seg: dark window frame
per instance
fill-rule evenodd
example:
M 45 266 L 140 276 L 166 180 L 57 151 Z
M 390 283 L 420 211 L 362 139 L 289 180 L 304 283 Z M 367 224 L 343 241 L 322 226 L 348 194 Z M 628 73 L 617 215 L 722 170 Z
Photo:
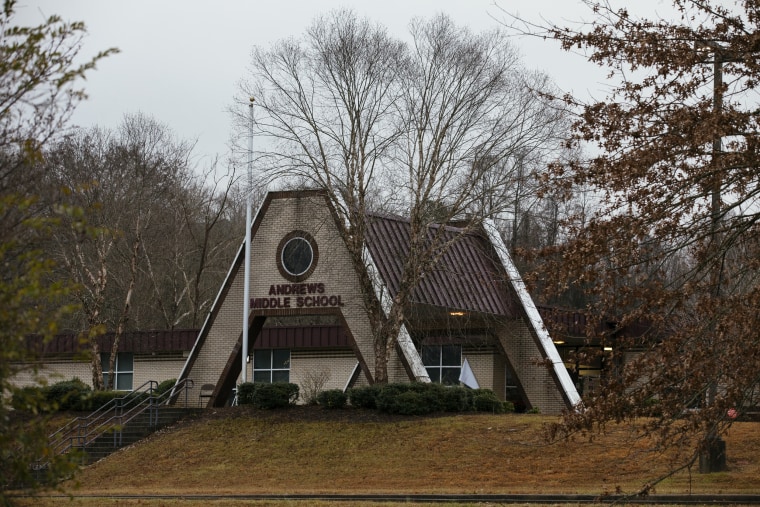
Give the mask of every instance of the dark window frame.
M 252 379 L 254 383 L 290 382 L 291 349 L 255 349 L 253 354 L 252 375 Z M 287 359 L 284 359 L 284 353 L 287 353 Z
M 421 356 L 425 367 L 432 382 L 439 383 L 446 385 L 458 385 L 462 366 L 462 346 L 458 344 L 440 344 L 436 345 L 423 345 L 421 351 Z
M 117 352 L 114 368 L 114 390 L 123 391 L 132 391 L 134 388 L 134 354 L 130 352 Z M 101 364 L 103 376 L 104 386 L 108 385 L 110 353 L 101 353 Z M 127 369 L 123 368 L 125 361 L 128 356 L 130 359 L 131 369 Z M 128 388 L 123 385 L 127 383 L 127 376 L 129 379 L 128 384 Z

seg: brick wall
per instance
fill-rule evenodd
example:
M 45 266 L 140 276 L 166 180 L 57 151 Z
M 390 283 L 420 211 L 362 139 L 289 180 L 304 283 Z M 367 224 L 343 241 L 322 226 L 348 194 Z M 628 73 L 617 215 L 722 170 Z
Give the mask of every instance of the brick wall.
M 522 320 L 503 321 L 497 328 L 497 335 L 519 380 L 532 407 L 537 408 L 544 414 L 557 414 L 566 407 L 554 378 L 543 364 L 540 364 L 542 357 L 537 346 L 526 325 Z
M 365 367 L 355 385 L 367 385 L 367 373 L 374 374 L 374 354 L 371 329 L 364 309 L 358 282 L 345 246 L 338 234 L 333 217 L 322 196 L 308 193 L 277 196 L 269 201 L 264 213 L 255 223 L 251 257 L 251 298 L 276 297 L 284 304 L 275 309 L 253 309 L 254 315 L 275 315 L 279 317 L 308 314 L 309 310 L 295 308 L 294 298 L 289 298 L 290 308 L 284 308 L 285 296 L 270 295 L 270 287 L 292 283 L 282 276 L 277 266 L 277 248 L 283 238 L 294 230 L 305 231 L 314 238 L 318 247 L 318 263 L 305 283 L 323 283 L 325 295 L 341 296 L 341 308 L 334 308 L 355 340 L 356 350 L 334 356 L 321 356 L 316 353 L 293 352 L 290 375 L 293 382 L 298 383 L 309 371 L 324 367 L 330 370 L 329 388 L 343 388 L 357 360 Z M 196 384 L 217 384 L 233 349 L 240 339 L 242 323 L 243 265 L 231 276 L 225 298 L 219 302 L 213 323 L 188 375 Z M 521 321 L 499 321 L 494 324 L 498 338 L 524 388 L 530 404 L 545 413 L 556 413 L 566 408 L 557 385 L 547 369 L 536 364 L 541 355 L 525 323 Z M 464 352 L 481 387 L 493 389 L 499 397 L 504 398 L 506 360 L 494 349 L 466 348 Z M 388 373 L 390 382 L 409 382 L 409 377 L 395 350 L 390 360 Z
M 497 359 L 495 356 L 495 352 L 492 348 L 482 349 L 484 348 L 472 349 L 465 346 L 462 351 L 462 362 L 466 358 L 475 377 L 480 387 L 481 388 L 493 390 L 500 399 L 504 399 L 504 385 L 497 385 L 498 380 L 494 370 L 494 364 Z
M 57 358 L 38 364 L 38 374 L 37 378 L 44 379 L 48 385 L 62 381 L 78 378 L 88 385 L 92 386 L 92 378 L 89 361 L 83 360 L 76 360 L 73 358 Z M 39 385 L 35 378 L 29 365 L 24 365 L 24 370 L 13 377 L 13 384 L 19 387 L 35 386 Z
M 326 381 L 320 390 L 339 389 L 344 389 L 349 381 L 357 362 L 356 358 L 352 350 L 317 351 L 313 350 L 305 351 L 293 350 L 291 354 L 291 367 L 290 382 L 300 385 L 302 402 L 306 394 L 306 386 L 316 386 L 313 379 L 323 377 Z
M 180 357 L 158 357 L 134 355 L 133 368 L 133 388 L 137 388 L 146 382 L 153 380 L 159 382 L 169 379 L 178 377 L 186 359 Z M 48 385 L 67 380 L 78 378 L 92 388 L 92 377 L 89 360 L 71 357 L 60 357 L 50 359 L 38 364 L 38 378 L 45 379 Z M 14 377 L 13 383 L 20 387 L 39 385 L 29 368 Z
M 295 230 L 305 231 L 315 239 L 318 247 L 318 259 L 316 267 L 305 283 L 323 283 L 325 296 L 339 295 L 343 305 L 339 309 L 355 341 L 360 355 L 340 366 L 342 376 L 350 364 L 351 370 L 357 359 L 361 358 L 369 371 L 374 371 L 374 357 L 371 329 L 363 307 L 361 292 L 349 256 L 335 226 L 334 220 L 322 196 L 310 194 L 304 196 L 272 199 L 252 238 L 250 298 L 268 297 L 271 285 L 290 284 L 279 272 L 276 259 L 277 247 L 284 236 Z M 208 383 L 216 384 L 234 346 L 241 335 L 242 322 L 243 265 L 231 277 L 231 285 L 224 300 L 220 302 L 214 322 L 188 376 L 198 385 Z M 290 298 L 291 309 L 277 308 L 276 315 L 299 315 L 308 314 L 308 309 L 295 309 L 295 298 Z M 394 365 L 389 373 L 392 379 L 409 379 L 405 371 Z M 297 379 L 300 374 L 295 361 L 291 369 L 292 378 Z M 269 310 L 254 310 L 254 314 L 268 315 Z

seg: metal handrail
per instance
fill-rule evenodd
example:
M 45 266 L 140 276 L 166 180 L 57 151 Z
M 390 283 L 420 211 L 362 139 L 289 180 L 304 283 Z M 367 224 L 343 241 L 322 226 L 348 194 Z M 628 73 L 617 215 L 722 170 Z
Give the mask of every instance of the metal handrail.
M 189 408 L 188 399 L 188 391 L 194 388 L 194 380 L 187 378 L 183 378 L 176 382 L 172 389 L 168 391 L 170 394 L 167 401 L 167 404 L 171 404 L 175 403 L 181 391 L 184 391 L 185 397 L 184 404 L 185 408 Z
M 87 416 L 83 417 L 78 417 L 48 437 L 56 454 L 67 452 L 70 448 L 75 446 L 75 441 L 82 442 L 83 438 L 86 442 L 90 433 L 90 427 L 94 425 L 100 426 L 100 422 L 112 419 L 111 412 L 121 411 L 137 400 L 141 400 L 142 395 L 147 392 L 151 395 L 154 389 L 155 381 L 148 381 L 131 392 L 119 398 L 114 398 Z
M 115 398 L 85 417 L 78 417 L 49 436 L 55 454 L 63 454 L 75 447 L 84 448 L 109 430 L 114 430 L 114 445 L 118 446 L 121 442 L 123 427 L 133 419 L 147 410 L 150 410 L 149 421 L 150 426 L 156 425 L 158 421 L 158 407 L 172 402 L 181 391 L 185 390 L 185 397 L 187 401 L 187 390 L 193 387 L 193 382 L 184 379 L 174 384 L 173 388 L 157 396 L 153 394 L 158 383 L 150 380 L 123 397 Z

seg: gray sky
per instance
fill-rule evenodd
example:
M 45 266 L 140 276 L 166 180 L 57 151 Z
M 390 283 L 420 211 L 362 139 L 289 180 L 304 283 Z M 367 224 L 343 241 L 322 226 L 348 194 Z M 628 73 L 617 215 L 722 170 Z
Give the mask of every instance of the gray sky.
M 266 46 L 279 39 L 300 35 L 316 16 L 336 8 L 349 7 L 387 26 L 391 35 L 406 36 L 408 22 L 414 17 L 429 17 L 440 12 L 448 13 L 457 23 L 479 32 L 499 26 L 492 16 L 503 16 L 492 0 L 385 0 L 381 2 L 353 0 L 281 0 L 275 1 L 231 0 L 18 0 L 17 9 L 19 20 L 25 23 L 40 23 L 46 16 L 57 14 L 67 20 L 85 22 L 89 33 L 82 54 L 88 57 L 107 47 L 118 47 L 122 52 L 101 62 L 84 85 L 90 99 L 80 105 L 74 116 L 74 124 L 86 127 L 97 125 L 113 129 L 127 113 L 143 112 L 168 125 L 180 139 L 197 140 L 195 155 L 201 163 L 216 155 L 224 161 L 232 123 L 226 110 L 231 103 L 239 80 L 245 76 L 251 48 L 255 45 Z M 513 41 L 520 49 L 527 67 L 544 71 L 565 91 L 599 95 L 605 73 L 580 57 L 562 52 L 556 42 L 517 38 Z M 568 20 L 577 21 L 590 15 L 578 0 L 499 0 L 498 4 L 506 10 L 534 19 Z

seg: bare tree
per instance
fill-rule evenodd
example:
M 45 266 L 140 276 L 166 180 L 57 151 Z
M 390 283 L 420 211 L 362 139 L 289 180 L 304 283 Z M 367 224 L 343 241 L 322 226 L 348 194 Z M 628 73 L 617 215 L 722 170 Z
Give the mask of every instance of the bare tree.
M 570 431 L 603 427 L 607 421 L 652 417 L 639 426 L 642 434 L 655 436 L 656 449 L 675 448 L 682 452 L 678 467 L 690 466 L 699 460 L 702 472 L 720 469 L 726 458 L 719 436 L 747 406 L 756 405 L 759 382 L 758 335 L 760 296 L 758 227 L 759 213 L 757 82 L 760 72 L 758 64 L 758 19 L 756 2 L 723 3 L 710 1 L 673 0 L 672 16 L 651 19 L 631 7 L 615 8 L 609 1 L 586 1 L 594 21 L 573 27 L 533 24 L 512 17 L 510 24 L 531 34 L 556 39 L 564 49 L 585 51 L 589 60 L 607 68 L 618 83 L 603 100 L 586 103 L 568 96 L 564 99 L 578 113 L 572 144 L 593 143 L 598 156 L 553 168 L 552 182 L 574 182 L 600 190 L 601 206 L 559 251 L 555 250 L 556 269 L 546 269 L 557 288 L 573 283 L 586 284 L 595 312 L 624 326 L 646 324 L 648 332 L 633 339 L 621 337 L 614 350 L 618 358 L 631 346 L 643 351 L 581 412 L 568 417 L 560 429 Z
M 498 172 L 492 168 L 510 167 L 503 162 L 519 153 L 557 149 L 556 124 L 564 115 L 532 90 L 545 84 L 545 78 L 524 72 L 513 49 L 498 31 L 478 35 L 458 27 L 446 16 L 414 21 L 410 26 L 412 41 L 409 45 L 389 37 L 384 28 L 345 10 L 317 19 L 302 39 L 281 41 L 268 50 L 253 50 L 250 80 L 242 85 L 241 104 L 247 104 L 249 95 L 257 98 L 257 128 L 262 138 L 257 144 L 267 148 L 255 154 L 268 179 L 297 178 L 327 190 L 333 206 L 343 219 L 339 226 L 364 290 L 364 302 L 374 334 L 375 361 L 374 382 L 386 382 L 388 360 L 398 338 L 414 287 L 447 248 L 446 239 L 430 225 L 458 218 L 475 227 L 479 220 L 503 212 L 503 203 L 488 207 L 479 206 L 491 192 L 501 192 L 510 181 L 510 171 Z M 398 290 L 384 308 L 376 295 L 364 255 L 369 210 L 378 206 L 402 212 L 410 218 L 410 244 Z M 247 127 L 247 115 L 242 109 L 237 114 L 243 129 Z
M 151 318 L 147 308 L 145 321 L 170 329 L 180 326 L 197 327 L 210 306 L 232 258 L 239 245 L 239 225 L 235 219 L 233 187 L 235 180 L 234 170 L 227 174 L 218 174 L 218 165 L 215 161 L 201 173 L 189 173 L 181 176 L 176 189 L 167 201 L 167 208 L 149 241 L 144 242 L 144 276 L 150 287 L 144 290 L 152 294 L 150 301 L 155 303 L 157 317 Z
M 161 215 L 177 186 L 178 177 L 188 169 L 189 144 L 175 141 L 167 127 L 143 115 L 126 116 L 116 133 L 95 128 L 70 135 L 54 148 L 47 157 L 47 176 L 53 202 L 62 202 L 82 208 L 89 227 L 83 230 L 78 220 L 70 220 L 63 234 L 57 235 L 55 252 L 71 279 L 79 284 L 78 296 L 84 311 L 80 325 L 90 338 L 93 386 L 103 388 L 102 366 L 96 337 L 109 327 L 116 333 L 110 354 L 109 371 L 113 372 L 120 339 L 132 314 L 133 298 L 140 274 L 146 236 L 154 226 L 154 220 Z M 113 387 L 113 375 L 109 375 L 109 387 Z

